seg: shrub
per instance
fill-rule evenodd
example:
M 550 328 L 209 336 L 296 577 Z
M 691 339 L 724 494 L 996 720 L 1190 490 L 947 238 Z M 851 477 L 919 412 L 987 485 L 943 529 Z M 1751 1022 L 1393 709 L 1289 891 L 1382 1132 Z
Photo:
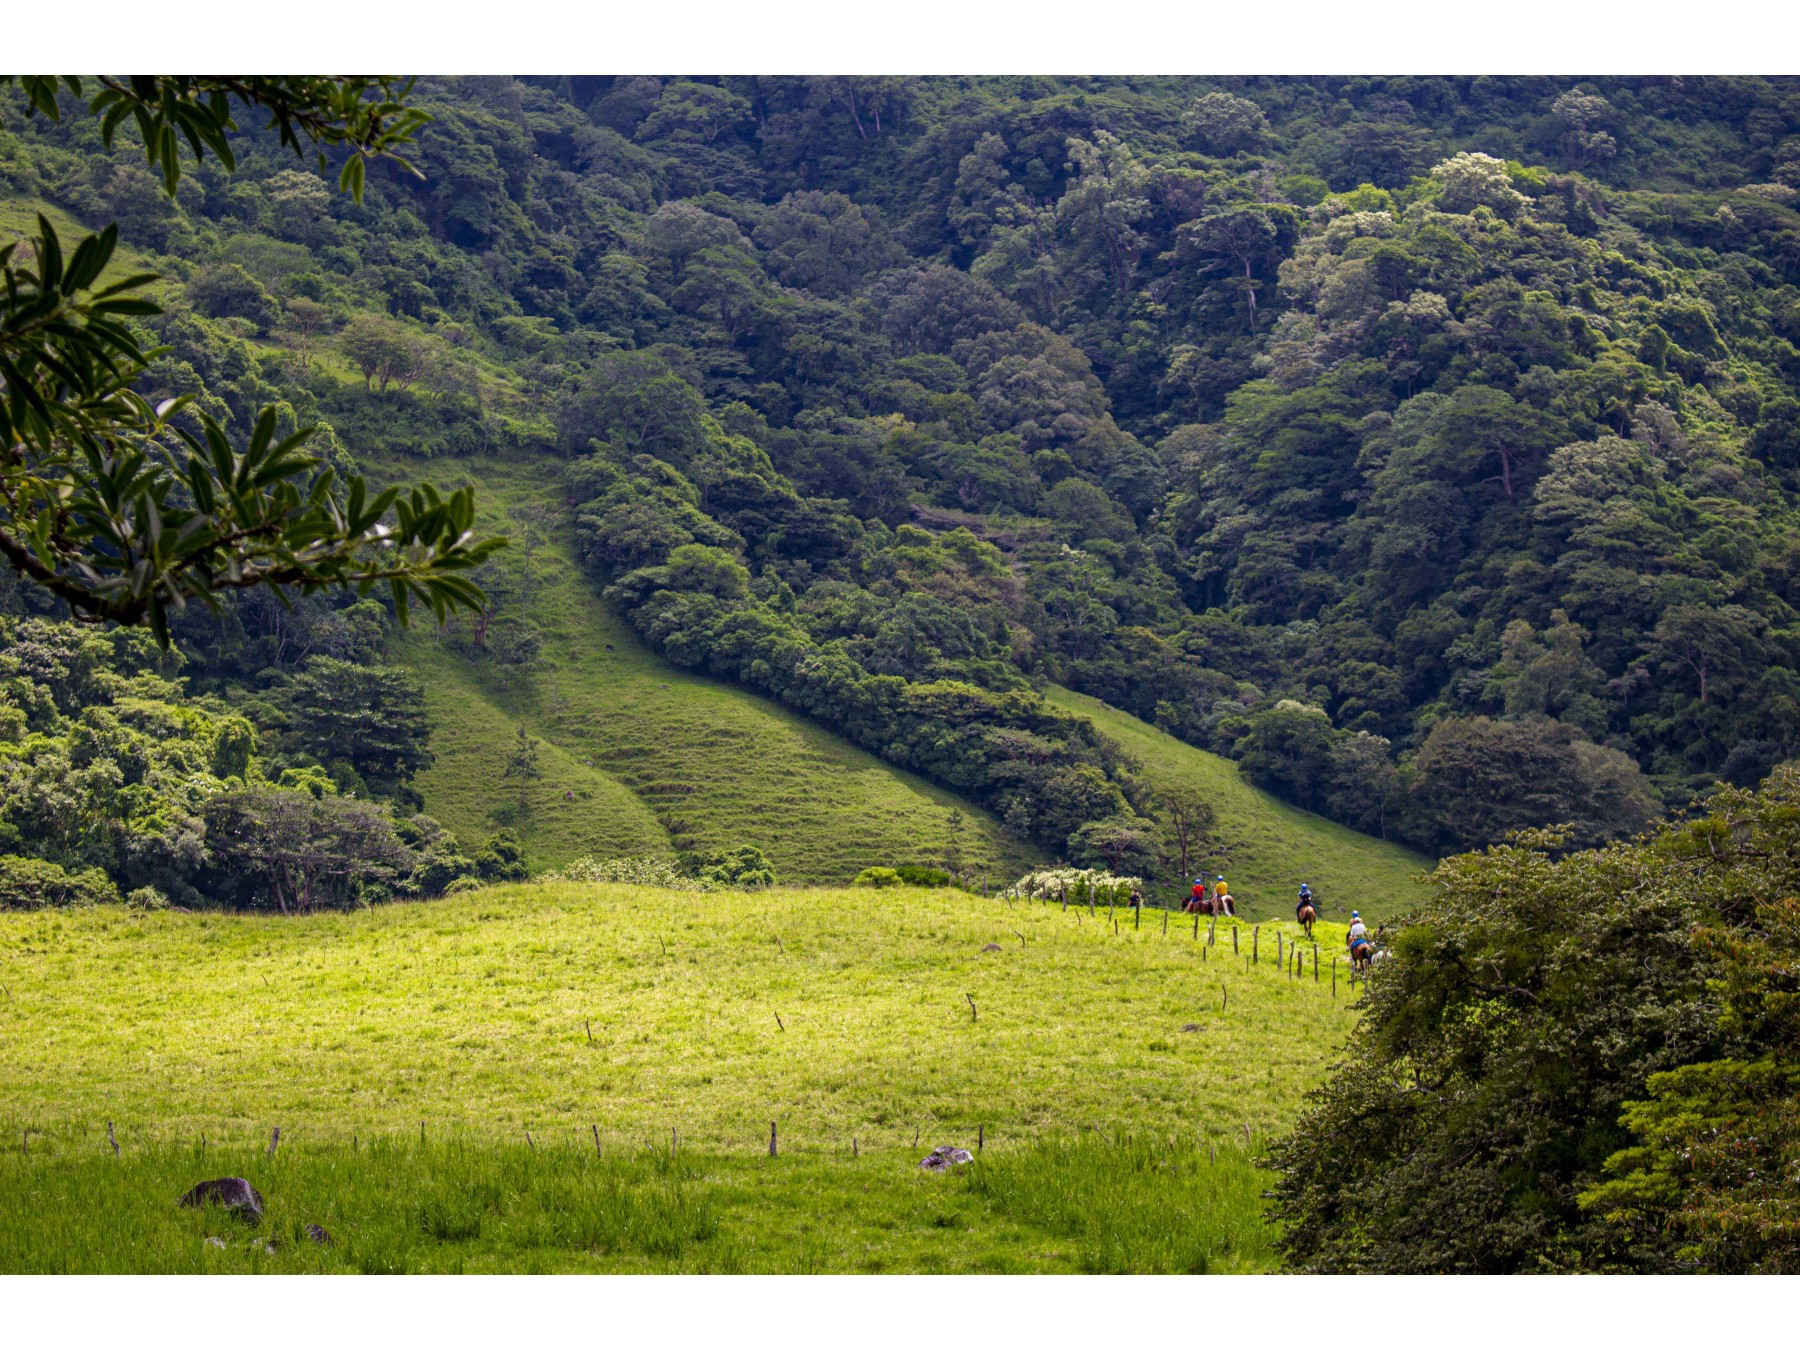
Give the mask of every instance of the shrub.
M 529 869 L 524 860 L 522 843 L 509 831 L 504 830 L 495 834 L 474 857 L 476 874 L 486 882 L 521 881 L 529 878 Z
M 447 897 L 482 889 L 486 883 L 475 877 L 466 875 L 457 877 L 446 885 L 442 894 Z
M 602 860 L 589 855 L 578 859 L 556 872 L 546 874 L 544 880 L 588 883 L 595 882 L 634 885 L 690 892 L 708 892 L 718 889 L 718 883 L 711 880 L 684 875 L 667 859 L 645 856 L 631 856 Z
M 38 859 L 13 856 L 0 856 L 0 910 L 34 910 L 119 902 L 120 896 L 116 886 L 100 870 L 92 868 L 70 873 L 57 864 Z
M 902 885 L 925 887 L 942 887 L 952 884 L 952 875 L 948 871 L 917 864 L 909 864 L 895 867 L 872 867 L 863 870 L 853 881 L 853 885 L 879 887 Z
M 1060 900 L 1066 894 L 1068 901 L 1086 903 L 1091 898 L 1096 902 L 1125 902 L 1133 891 L 1142 889 L 1142 879 L 1134 876 L 1114 876 L 1102 869 L 1053 868 L 1036 871 L 1021 877 L 1008 888 L 1010 894 L 1026 898 L 1048 897 Z
M 896 870 L 901 881 L 909 885 L 929 887 L 939 887 L 951 884 L 953 876 L 948 871 L 917 864 L 899 866 Z
M 170 901 L 156 886 L 146 885 L 133 890 L 125 896 L 125 902 L 128 907 L 137 910 L 150 911 L 168 908 Z
M 774 885 L 776 878 L 771 866 L 760 849 L 752 845 L 741 845 L 734 848 L 715 851 L 703 860 L 699 873 L 700 878 L 723 885 L 746 889 L 755 889 Z

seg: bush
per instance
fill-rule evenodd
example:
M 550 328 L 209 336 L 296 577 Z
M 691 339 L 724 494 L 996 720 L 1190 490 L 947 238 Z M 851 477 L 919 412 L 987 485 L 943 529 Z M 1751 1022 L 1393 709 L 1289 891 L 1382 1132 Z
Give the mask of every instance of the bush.
M 1125 903 L 1134 891 L 1142 890 L 1143 879 L 1133 876 L 1115 876 L 1102 869 L 1079 869 L 1063 867 L 1036 871 L 1021 877 L 1007 888 L 1012 895 L 1028 898 L 1046 897 L 1059 900 L 1066 896 L 1069 901 L 1087 903 L 1090 897 L 1096 902 Z
M 57 864 L 38 859 L 13 856 L 0 856 L 0 910 L 20 910 L 25 911 L 120 902 L 117 887 L 99 869 L 91 868 L 71 873 Z
M 524 860 L 522 844 L 514 834 L 503 830 L 494 835 L 474 857 L 476 874 L 485 882 L 522 881 L 529 877 L 529 870 Z
M 952 875 L 948 871 L 916 864 L 893 867 L 873 867 L 865 869 L 854 879 L 853 885 L 880 887 L 899 885 L 926 887 L 942 887 L 952 884 Z
M 156 886 L 146 885 L 133 890 L 125 896 L 125 903 L 130 909 L 148 911 L 167 909 L 170 901 Z
M 613 883 L 691 892 L 708 892 L 718 889 L 718 882 L 684 875 L 667 859 L 644 856 L 632 856 L 601 860 L 590 855 L 579 858 L 562 869 L 545 875 L 544 880 L 586 883 Z
M 715 851 L 703 860 L 699 873 L 702 879 L 742 889 L 755 889 L 774 885 L 776 878 L 771 866 L 760 849 L 751 845 L 741 845 L 734 848 Z
M 466 875 L 457 877 L 446 885 L 442 894 L 447 897 L 482 889 L 486 883 L 475 877 Z

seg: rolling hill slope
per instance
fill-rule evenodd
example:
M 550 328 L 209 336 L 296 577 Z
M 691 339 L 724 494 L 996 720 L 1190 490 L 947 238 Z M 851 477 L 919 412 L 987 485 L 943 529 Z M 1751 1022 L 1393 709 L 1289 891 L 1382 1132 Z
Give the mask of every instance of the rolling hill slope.
M 528 673 L 457 656 L 423 626 L 394 640 L 394 653 L 425 682 L 434 725 L 435 765 L 418 780 L 429 811 L 465 838 L 478 838 L 505 822 L 521 833 L 534 867 L 556 866 L 583 854 L 653 854 L 752 843 L 765 849 L 783 882 L 845 882 L 867 865 L 946 861 L 958 812 L 964 867 L 999 881 L 1039 861 L 1033 851 L 1006 836 L 992 816 L 820 729 L 768 699 L 673 667 L 656 657 L 612 614 L 581 573 L 559 529 L 534 559 L 540 577 L 526 609 L 544 637 L 540 664 Z M 393 475 L 476 482 L 483 528 L 518 533 L 520 512 L 559 503 L 554 464 L 481 459 L 442 466 L 386 465 Z M 529 784 L 519 811 L 520 786 L 499 776 L 520 725 L 545 742 L 541 779 Z
M 464 658 L 423 627 L 396 638 L 393 651 L 424 680 L 434 722 L 435 765 L 418 780 L 429 811 L 468 839 L 507 824 L 521 834 L 534 867 L 554 867 L 581 855 L 661 854 L 748 842 L 766 849 L 784 882 L 841 884 L 867 865 L 906 861 L 941 862 L 950 854 L 953 811 L 963 815 L 960 851 L 969 870 L 1000 880 L 1043 860 L 1007 836 L 990 814 L 868 754 L 766 698 L 674 667 L 652 654 L 598 596 L 576 563 L 561 528 L 554 528 L 533 559 L 539 578 L 525 609 L 544 635 L 541 661 L 528 672 Z M 1137 772 L 1152 788 L 1193 790 L 1214 804 L 1233 886 L 1253 914 L 1280 914 L 1300 879 L 1311 883 L 1334 918 L 1354 904 L 1375 916 L 1404 909 L 1411 880 L 1430 860 L 1287 805 L 1243 782 L 1231 762 L 1194 748 L 1100 701 L 1053 686 L 1050 701 L 1089 718 L 1140 763 Z M 554 463 L 480 458 L 436 466 L 410 462 L 372 466 L 376 474 L 476 483 L 483 527 L 517 534 L 529 511 L 559 504 Z M 519 726 L 543 740 L 542 777 L 522 787 L 500 775 Z
M 1154 790 L 1193 792 L 1211 803 L 1217 814 L 1217 833 L 1224 846 L 1226 876 L 1246 915 L 1291 917 L 1291 901 L 1300 881 L 1307 881 L 1324 906 L 1324 917 L 1341 921 L 1354 906 L 1368 916 L 1383 917 L 1404 910 L 1418 889 L 1410 880 L 1432 861 L 1407 849 L 1366 836 L 1285 803 L 1245 783 L 1232 762 L 1196 748 L 1094 698 L 1052 686 L 1046 697 L 1060 709 L 1086 716 L 1137 761 L 1136 774 Z

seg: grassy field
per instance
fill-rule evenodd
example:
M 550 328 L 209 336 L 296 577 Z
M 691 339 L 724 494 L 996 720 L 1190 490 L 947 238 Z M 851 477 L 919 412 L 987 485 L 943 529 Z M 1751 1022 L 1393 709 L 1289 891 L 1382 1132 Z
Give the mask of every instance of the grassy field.
M 96 1151 L 52 1144 L 0 1157 L 0 1187 L 10 1200 L 0 1219 L 0 1273 L 527 1273 L 582 1272 L 805 1273 L 1254 1272 L 1275 1264 L 1259 1196 L 1267 1181 L 1237 1140 L 1216 1145 L 1216 1156 L 1196 1141 L 1090 1137 L 983 1153 L 976 1163 L 943 1176 L 925 1174 L 900 1155 L 743 1157 L 649 1149 L 600 1154 L 576 1144 L 400 1139 L 284 1145 L 272 1159 L 264 1147 L 191 1144 Z M 265 1222 L 253 1229 L 216 1210 L 182 1210 L 172 1202 L 200 1176 L 245 1175 L 265 1198 Z M 307 1224 L 324 1227 L 329 1245 L 310 1240 Z
M 1345 921 L 1353 907 L 1368 917 L 1383 917 L 1404 911 L 1421 891 L 1413 878 L 1433 865 L 1430 859 L 1295 808 L 1245 783 L 1232 762 L 1191 746 L 1097 699 L 1055 687 L 1047 695 L 1057 707 L 1089 717 L 1101 732 L 1117 741 L 1137 763 L 1136 774 L 1155 791 L 1193 793 L 1212 804 L 1217 814 L 1217 833 L 1226 854 L 1222 869 L 1248 917 L 1289 916 L 1300 881 L 1308 882 L 1328 918 Z
M 20 1145 L 0 1167 L 0 1187 L 41 1198 L 0 1213 L 0 1269 L 300 1268 L 927 1269 L 1264 1268 L 1268 1237 L 1252 1202 L 1263 1186 L 1236 1148 L 1281 1127 L 1342 1047 L 1354 1021 L 1351 988 L 1331 978 L 1340 929 L 1321 933 L 1321 976 L 1276 965 L 1273 924 L 1252 935 L 1221 926 L 1210 949 L 1177 914 L 1115 915 L 942 892 L 783 891 L 705 896 L 620 887 L 534 884 L 308 920 L 100 910 L 0 916 L 0 1118 Z M 242 1248 L 197 1250 L 203 1217 L 171 1211 L 169 1197 L 229 1161 L 281 1201 L 272 1226 L 321 1222 L 344 1240 L 325 1253 L 293 1241 L 274 1258 Z M 462 1147 L 481 1232 L 452 1241 L 421 1216 L 418 1178 L 442 1173 L 429 1149 Z M 142 1232 L 141 1250 L 112 1252 L 55 1197 L 103 1175 L 122 1232 Z M 940 1142 L 971 1147 L 985 1134 L 981 1167 L 946 1179 L 919 1175 L 917 1158 Z M 620 1238 L 693 1220 L 688 1237 Z M 257 1148 L 279 1124 L 284 1144 L 272 1162 Z M 779 1122 L 781 1157 L 767 1159 L 769 1122 Z M 381 1167 L 363 1162 L 374 1146 L 396 1151 Z M 676 1171 L 656 1169 L 677 1136 Z
M 652 655 L 600 599 L 578 570 L 560 528 L 536 555 L 539 581 L 527 613 L 544 632 L 543 662 L 528 674 L 458 657 L 422 630 L 397 640 L 394 651 L 424 678 L 434 722 L 436 765 L 419 779 L 428 810 L 464 837 L 478 839 L 505 821 L 519 829 L 534 867 L 556 866 L 582 854 L 672 853 L 677 840 L 697 850 L 749 842 L 764 848 L 784 882 L 842 884 L 870 865 L 943 861 L 952 844 L 952 814 L 961 812 L 960 852 L 966 868 L 1001 879 L 1040 861 L 1034 852 L 1005 836 L 994 817 L 919 778 L 882 762 L 770 701 L 731 686 L 676 669 Z M 462 460 L 382 466 L 388 476 L 477 481 L 484 529 L 518 534 L 519 512 L 558 504 L 553 465 Z M 518 725 L 546 742 L 545 774 L 525 795 L 529 810 L 518 812 L 519 789 L 498 775 Z

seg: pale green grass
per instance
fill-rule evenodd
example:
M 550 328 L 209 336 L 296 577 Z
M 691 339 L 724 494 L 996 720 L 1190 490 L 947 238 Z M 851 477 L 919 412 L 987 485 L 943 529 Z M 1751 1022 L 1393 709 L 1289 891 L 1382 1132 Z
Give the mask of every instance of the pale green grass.
M 263 1147 L 209 1143 L 126 1145 L 119 1156 L 68 1140 L 34 1140 L 31 1150 L 0 1153 L 0 1273 L 818 1272 L 1251 1271 L 1275 1264 L 1260 1194 L 1266 1181 L 1236 1142 L 1209 1148 L 1196 1141 L 1086 1136 L 1034 1146 L 987 1150 L 975 1164 L 941 1176 L 920 1173 L 910 1152 L 766 1157 L 642 1149 L 604 1153 L 573 1144 L 365 1137 L 355 1143 L 285 1143 L 272 1158 Z M 224 1174 L 246 1176 L 264 1196 L 265 1221 L 253 1228 L 218 1210 L 183 1210 L 174 1201 L 199 1178 Z M 308 1223 L 326 1229 L 329 1245 L 310 1240 Z
M 1433 865 L 1431 859 L 1298 809 L 1245 783 L 1233 762 L 1196 748 L 1094 698 L 1052 686 L 1047 696 L 1056 707 L 1088 717 L 1102 733 L 1116 741 L 1137 762 L 1136 773 L 1153 791 L 1193 793 L 1211 804 L 1217 814 L 1217 836 L 1224 848 L 1224 864 L 1211 866 L 1208 873 L 1222 871 L 1248 916 L 1290 916 L 1300 882 L 1308 883 L 1329 919 L 1346 921 L 1353 907 L 1367 918 L 1403 913 L 1423 894 L 1414 879 Z
M 36 217 L 41 213 L 56 230 L 66 258 L 72 255 L 76 246 L 85 235 L 100 233 L 83 225 L 65 210 L 41 199 L 29 198 L 0 199 L 0 246 L 35 237 L 38 229 Z M 165 271 L 157 266 L 150 255 L 132 247 L 122 230 L 113 255 L 97 284 L 109 284 L 135 273 L 158 273 L 158 279 L 142 288 L 137 295 L 165 302 L 179 282 L 170 280 Z
M 98 1140 L 109 1118 L 127 1140 L 249 1139 L 279 1125 L 290 1140 L 347 1139 L 354 1133 L 466 1132 L 492 1138 L 587 1142 L 596 1126 L 609 1149 L 681 1138 L 725 1154 L 758 1153 L 777 1119 L 787 1148 L 804 1154 L 877 1149 L 971 1140 L 980 1125 L 999 1144 L 1093 1129 L 1220 1137 L 1281 1127 L 1339 1052 L 1354 1020 L 1347 981 L 1330 993 L 1339 930 L 1321 936 L 1322 978 L 1295 979 L 1274 965 L 1275 926 L 1263 926 L 1254 968 L 1247 929 L 1237 957 L 1226 925 L 1209 952 L 1182 916 L 1116 914 L 999 901 L 956 892 L 791 890 L 703 895 L 598 885 L 525 884 L 436 901 L 300 919 L 101 910 L 0 915 L 0 1121 Z
M 677 841 L 694 852 L 748 842 L 764 848 L 783 881 L 843 883 L 870 865 L 944 862 L 950 853 L 953 812 L 962 813 L 961 857 L 966 869 L 999 883 L 1041 860 L 1034 851 L 1009 838 L 990 814 L 869 754 L 771 701 L 724 683 L 678 670 L 652 655 L 600 599 L 576 566 L 561 527 L 537 557 L 544 576 L 528 610 L 545 635 L 541 666 L 527 674 L 453 656 L 422 629 L 396 640 L 394 652 L 423 676 L 434 721 L 437 763 L 418 779 L 428 810 L 465 838 L 481 838 L 517 803 L 518 789 L 497 775 L 518 724 L 564 753 L 531 798 L 538 808 L 518 822 L 534 867 L 554 867 L 584 853 L 669 852 Z M 477 485 L 483 529 L 517 534 L 517 510 L 561 506 L 554 462 L 524 464 L 487 459 L 381 465 L 383 478 L 428 477 L 443 487 L 468 480 Z
M 1322 978 L 1275 963 L 1274 935 L 1223 926 L 1211 948 L 1183 916 L 1006 902 L 957 892 L 789 890 L 704 896 L 611 886 L 530 883 L 428 902 L 301 919 L 98 910 L 0 915 L 0 1121 L 12 1142 L 0 1156 L 0 1271 L 1119 1271 L 1261 1270 L 1274 1264 L 1253 1155 L 1340 1053 L 1356 1017 L 1347 979 L 1331 990 L 1338 931 L 1321 934 Z M 269 1221 L 255 1237 L 221 1214 L 179 1211 L 172 1200 L 197 1179 L 245 1174 L 269 1200 Z M 979 1165 L 940 1178 L 919 1173 L 917 1159 L 939 1142 L 972 1147 L 986 1134 Z M 304 1223 L 323 1223 L 336 1241 L 323 1250 L 303 1238 Z M 780 1156 L 767 1157 L 769 1122 L 779 1124 Z

